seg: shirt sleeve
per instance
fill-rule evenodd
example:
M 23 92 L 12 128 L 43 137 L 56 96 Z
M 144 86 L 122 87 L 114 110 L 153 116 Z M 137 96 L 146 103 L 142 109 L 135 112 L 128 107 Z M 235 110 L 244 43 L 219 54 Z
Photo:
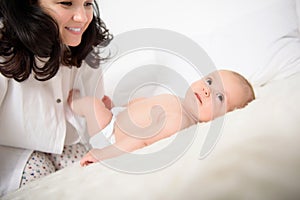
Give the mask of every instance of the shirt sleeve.
M 7 85 L 8 80 L 7 78 L 0 74 L 0 108 L 1 106 L 7 90 L 8 85 L 7 87 L 8 83 Z

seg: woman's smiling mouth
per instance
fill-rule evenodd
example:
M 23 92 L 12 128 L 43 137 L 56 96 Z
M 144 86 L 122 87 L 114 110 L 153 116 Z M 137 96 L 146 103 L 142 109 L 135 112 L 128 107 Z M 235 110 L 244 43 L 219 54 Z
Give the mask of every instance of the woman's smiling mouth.
M 77 33 L 80 33 L 82 29 L 83 28 L 76 28 L 70 27 L 66 27 L 67 30 Z

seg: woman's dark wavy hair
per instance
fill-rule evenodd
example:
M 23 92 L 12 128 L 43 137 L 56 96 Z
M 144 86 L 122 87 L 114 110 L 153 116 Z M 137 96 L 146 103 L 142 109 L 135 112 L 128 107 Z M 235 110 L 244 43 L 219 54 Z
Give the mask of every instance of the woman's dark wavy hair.
M 68 66 L 73 66 L 80 67 L 82 62 L 88 54 L 92 51 L 94 46 L 105 47 L 111 41 L 112 36 L 99 16 L 99 10 L 96 0 L 94 3 L 94 15 L 92 21 L 83 35 L 79 46 L 66 48 L 62 43 L 60 39 L 58 26 L 55 21 L 40 8 L 38 4 L 38 0 L 0 0 L 0 73 L 6 77 L 15 79 L 20 82 L 26 80 L 30 75 L 33 72 L 37 80 L 43 81 L 48 80 L 55 76 L 61 64 Z M 40 60 L 46 60 L 43 66 L 38 66 L 36 62 L 36 58 L 43 58 Z

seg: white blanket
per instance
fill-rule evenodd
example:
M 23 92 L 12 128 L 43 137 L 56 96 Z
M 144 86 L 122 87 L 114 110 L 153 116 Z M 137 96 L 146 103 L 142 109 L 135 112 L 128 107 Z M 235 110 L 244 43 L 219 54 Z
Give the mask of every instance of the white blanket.
M 77 163 L 54 174 L 31 183 L 22 188 L 18 191 L 7 195 L 2 199 L 74 199 L 183 199 L 279 199 L 296 199 L 300 197 L 300 164 L 299 145 L 300 137 L 299 133 L 300 127 L 299 121 L 300 115 L 298 103 L 300 96 L 298 84 L 300 80 L 300 73 L 287 79 L 275 81 L 263 87 L 257 89 L 258 98 L 244 109 L 235 111 L 226 115 L 222 130 L 221 135 L 214 149 L 203 159 L 199 159 L 200 151 L 211 123 L 199 124 L 179 133 L 186 136 L 197 128 L 197 136 L 195 140 L 182 157 L 170 165 L 150 173 L 138 174 L 133 174 L 117 171 L 101 164 L 94 164 L 87 167 L 81 167 Z M 152 151 L 169 144 L 174 137 L 156 143 L 148 149 Z

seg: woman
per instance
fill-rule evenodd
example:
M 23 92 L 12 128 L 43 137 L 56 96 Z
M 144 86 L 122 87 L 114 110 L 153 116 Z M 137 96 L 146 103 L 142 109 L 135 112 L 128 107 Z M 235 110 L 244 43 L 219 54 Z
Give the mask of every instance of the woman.
M 51 0 L 0 0 L 0 124 L 0 157 L 1 161 L 0 168 L 0 196 L 8 192 L 16 189 L 30 181 L 48 174 L 80 159 L 85 152 L 84 142 L 85 128 L 83 124 L 75 120 L 73 116 L 68 114 L 68 109 L 66 101 L 69 92 L 77 82 L 81 92 L 86 93 L 96 87 L 97 76 L 100 69 L 94 69 L 88 66 L 84 60 L 88 54 L 94 51 L 95 47 L 105 47 L 112 38 L 99 16 L 99 10 L 95 0 L 66 0 L 61 1 Z

